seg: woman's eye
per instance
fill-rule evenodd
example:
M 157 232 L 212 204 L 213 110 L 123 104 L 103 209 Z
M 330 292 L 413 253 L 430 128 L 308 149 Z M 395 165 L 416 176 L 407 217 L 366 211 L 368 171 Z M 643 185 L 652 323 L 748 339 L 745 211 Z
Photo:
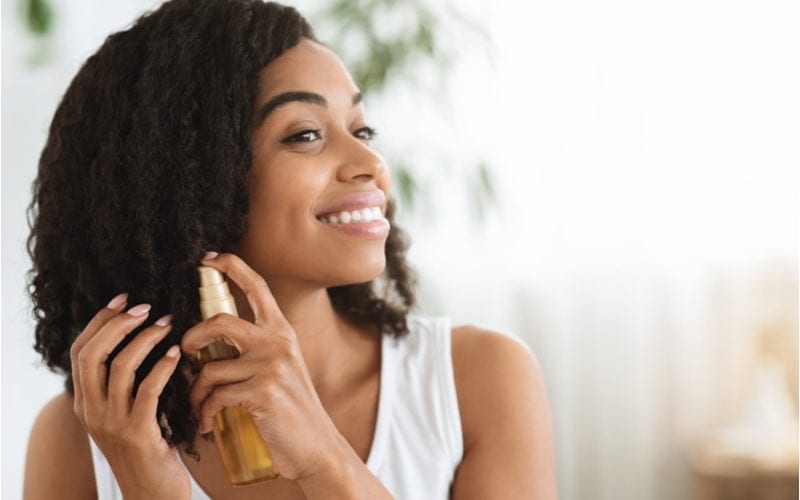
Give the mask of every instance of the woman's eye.
M 292 135 L 281 141 L 283 143 L 291 144 L 292 143 L 309 143 L 314 141 L 314 136 L 320 139 L 320 129 L 307 129 Z M 371 127 L 365 126 L 354 132 L 355 136 L 368 142 L 372 140 L 377 135 L 377 131 Z
M 373 140 L 377 134 L 376 130 L 368 126 L 365 126 L 355 132 L 355 135 L 364 140 L 369 141 Z M 359 134 L 364 134 L 360 136 Z
M 295 143 L 312 142 L 312 140 L 308 140 L 308 137 L 312 134 L 319 136 L 320 129 L 308 129 L 295 134 L 290 136 L 283 140 L 282 143 Z

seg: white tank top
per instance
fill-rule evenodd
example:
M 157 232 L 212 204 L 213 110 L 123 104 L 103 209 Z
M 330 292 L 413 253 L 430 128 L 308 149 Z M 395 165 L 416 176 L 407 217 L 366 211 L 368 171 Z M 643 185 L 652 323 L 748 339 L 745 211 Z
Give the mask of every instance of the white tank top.
M 377 420 L 372 443 L 366 464 L 368 468 L 397 500 L 447 499 L 455 471 L 463 456 L 462 429 L 456 395 L 451 354 L 451 323 L 448 317 L 432 318 L 408 315 L 409 334 L 397 340 L 387 334 L 383 335 L 380 385 Z M 95 443 L 90 439 L 98 496 L 98 500 L 124 500 L 108 463 Z M 191 500 L 210 500 L 208 496 L 189 473 L 192 491 Z

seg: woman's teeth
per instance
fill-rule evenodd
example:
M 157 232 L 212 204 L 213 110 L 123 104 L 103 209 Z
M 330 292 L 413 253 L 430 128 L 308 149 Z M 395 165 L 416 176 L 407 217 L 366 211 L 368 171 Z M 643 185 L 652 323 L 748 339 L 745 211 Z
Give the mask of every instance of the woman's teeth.
M 366 222 L 382 219 L 383 215 L 379 207 L 370 207 L 357 210 L 347 211 L 342 211 L 338 213 L 318 217 L 322 222 L 334 224 L 348 224 Z

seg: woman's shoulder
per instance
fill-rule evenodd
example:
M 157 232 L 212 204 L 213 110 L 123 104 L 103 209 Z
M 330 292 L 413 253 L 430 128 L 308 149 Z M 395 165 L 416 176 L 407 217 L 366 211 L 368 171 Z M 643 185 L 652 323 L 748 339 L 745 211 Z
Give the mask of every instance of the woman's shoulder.
M 469 358 L 473 356 L 482 357 L 490 354 L 494 359 L 498 356 L 503 358 L 507 357 L 527 359 L 536 362 L 536 358 L 531 349 L 521 340 L 509 334 L 471 325 L 452 326 L 451 333 L 452 339 L 451 343 L 454 357 Z
M 24 499 L 29 500 L 52 498 L 77 499 L 97 498 L 96 490 L 89 437 L 74 411 L 74 401 L 73 396 L 65 392 L 54 397 L 41 409 L 34 422 L 29 439 L 26 460 L 24 484 Z
M 451 349 L 454 373 L 457 385 L 469 386 L 474 389 L 480 389 L 492 383 L 509 382 L 516 386 L 517 376 L 524 372 L 539 375 L 539 363 L 531 349 L 521 340 L 509 334 L 469 325 L 452 326 L 451 335 Z
M 512 496 L 526 490 L 531 498 L 556 499 L 552 425 L 548 400 L 540 365 L 532 350 L 520 340 L 510 335 L 471 326 L 461 326 L 452 329 L 452 349 L 453 367 L 464 440 L 464 455 L 454 483 L 454 496 L 466 490 L 478 497 L 497 495 Z
M 496 428 L 497 412 L 487 412 L 485 408 L 493 408 L 500 412 L 507 408 L 511 412 L 527 395 L 540 393 L 544 388 L 540 365 L 532 350 L 522 341 L 511 335 L 471 325 L 462 325 L 452 327 L 451 351 L 458 403 L 463 427 L 465 448 L 482 437 L 489 429 Z

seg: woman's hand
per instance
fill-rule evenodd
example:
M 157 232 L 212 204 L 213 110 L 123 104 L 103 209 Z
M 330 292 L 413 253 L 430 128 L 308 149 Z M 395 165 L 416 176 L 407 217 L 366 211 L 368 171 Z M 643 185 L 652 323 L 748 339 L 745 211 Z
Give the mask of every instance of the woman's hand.
M 214 416 L 225 407 L 242 406 L 250 412 L 266 443 L 275 467 L 283 478 L 311 483 L 331 473 L 331 468 L 354 455 L 346 440 L 339 433 L 319 399 L 302 355 L 295 331 L 279 308 L 264 279 L 235 254 L 225 253 L 201 262 L 227 274 L 246 295 L 254 316 L 254 323 L 226 313 L 220 313 L 195 325 L 184 334 L 181 346 L 187 356 L 194 358 L 200 349 L 215 341 L 222 341 L 235 347 L 240 353 L 239 358 L 207 362 L 201 369 L 190 390 L 189 402 L 198 411 L 201 433 L 213 430 Z
M 127 294 L 121 294 L 98 312 L 73 343 L 70 353 L 74 390 L 74 410 L 82 424 L 103 453 L 112 469 L 126 500 L 137 498 L 158 499 L 189 499 L 190 485 L 188 474 L 176 452 L 162 437 L 156 418 L 158 398 L 178 363 L 180 352 L 178 346 L 173 346 L 155 365 L 139 386 L 136 397 L 132 397 L 135 371 L 153 348 L 171 330 L 170 315 L 160 319 L 157 323 L 141 331 L 115 358 L 110 367 L 110 376 L 106 385 L 106 360 L 122 339 L 147 319 L 150 305 L 142 304 L 122 312 L 127 304 Z

